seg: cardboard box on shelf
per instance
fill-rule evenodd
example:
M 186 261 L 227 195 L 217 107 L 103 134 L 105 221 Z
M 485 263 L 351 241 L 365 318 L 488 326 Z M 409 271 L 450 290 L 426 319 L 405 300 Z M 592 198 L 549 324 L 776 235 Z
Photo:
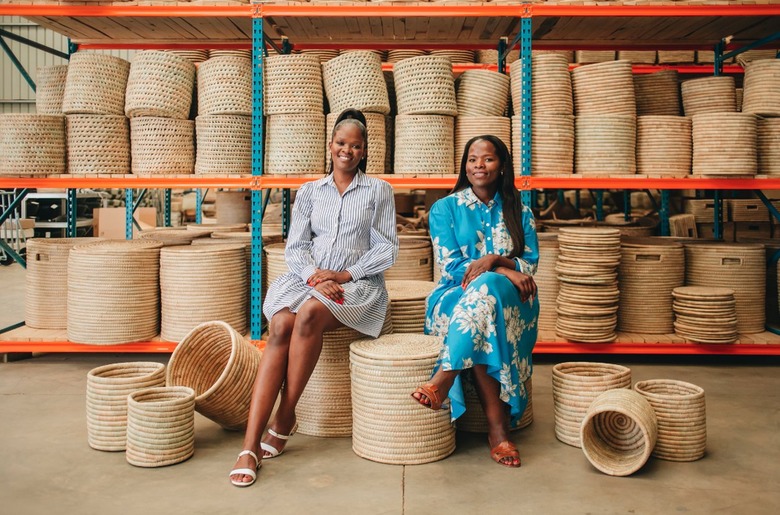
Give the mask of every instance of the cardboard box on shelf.
M 96 208 L 93 212 L 93 216 L 94 234 L 99 237 L 114 239 L 125 239 L 125 219 L 126 211 L 124 207 L 119 208 Z M 156 227 L 156 209 L 152 207 L 139 207 L 135 212 L 134 218 L 139 224 L 142 230 L 148 230 Z M 134 226 L 134 237 L 137 237 L 138 228 Z

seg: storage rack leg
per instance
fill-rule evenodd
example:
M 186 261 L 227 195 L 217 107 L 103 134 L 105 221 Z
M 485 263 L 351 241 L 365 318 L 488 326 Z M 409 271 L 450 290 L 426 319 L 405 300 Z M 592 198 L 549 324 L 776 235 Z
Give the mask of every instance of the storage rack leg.
M 262 190 L 252 189 L 251 196 L 252 209 L 251 232 L 250 305 L 250 331 L 252 340 L 259 340 L 263 332 L 262 321 L 262 285 L 263 281 L 262 258 L 263 251 L 262 232 L 262 220 L 266 202 L 270 197 L 270 191 L 267 192 L 265 202 L 262 195 Z M 253 14 L 252 25 L 253 34 L 252 43 L 252 54 L 253 70 L 252 79 L 253 97 L 252 120 L 252 175 L 256 178 L 261 177 L 263 172 L 263 146 L 264 141 L 263 126 L 263 87 L 264 43 L 263 20 L 258 10 Z
M 72 238 L 77 236 L 76 228 L 77 216 L 77 190 L 73 188 L 67 188 L 66 209 L 66 216 L 67 220 L 66 227 L 66 237 Z
M 125 236 L 127 240 L 133 240 L 133 225 L 134 221 L 133 210 L 133 200 L 134 196 L 132 188 L 125 188 Z

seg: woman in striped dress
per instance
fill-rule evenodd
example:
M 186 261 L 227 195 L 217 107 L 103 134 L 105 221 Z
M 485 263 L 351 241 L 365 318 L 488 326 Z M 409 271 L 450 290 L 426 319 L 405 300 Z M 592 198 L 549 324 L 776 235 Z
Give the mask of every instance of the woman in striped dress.
M 269 337 L 254 386 L 243 450 L 229 478 L 235 486 L 248 486 L 254 483 L 263 458 L 273 458 L 282 453 L 286 441 L 295 429 L 295 408 L 318 360 L 322 347 L 323 333 L 346 326 L 373 337 L 380 335 L 389 301 L 382 273 L 395 262 L 398 251 L 393 190 L 388 182 L 365 175 L 367 135 L 364 116 L 357 110 L 346 110 L 337 120 L 329 144 L 332 160 L 330 172 L 325 178 L 305 184 L 298 191 L 292 214 L 292 223 L 285 251 L 285 259 L 290 271 L 269 285 L 262 312 L 270 320 Z M 265 438 L 260 440 L 281 389 L 279 408 Z

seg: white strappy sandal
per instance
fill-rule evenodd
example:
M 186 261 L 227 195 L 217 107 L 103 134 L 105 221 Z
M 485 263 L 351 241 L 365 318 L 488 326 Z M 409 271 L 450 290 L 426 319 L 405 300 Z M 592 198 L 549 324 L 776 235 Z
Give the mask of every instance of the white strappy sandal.
M 256 471 L 261 468 L 262 463 L 254 452 L 250 450 L 244 450 L 238 454 L 237 460 L 246 455 L 252 456 L 256 463 L 255 469 L 245 468 L 238 468 L 233 470 L 229 473 L 229 477 L 233 485 L 240 487 L 244 487 L 251 486 L 256 481 L 257 477 Z M 246 482 L 232 479 L 232 476 L 239 474 L 251 476 L 252 481 Z
M 269 459 L 274 458 L 279 456 L 283 453 L 285 449 L 279 450 L 270 444 L 261 442 L 260 446 L 263 451 L 269 454 L 268 457 L 264 455 L 264 459 Z M 289 435 L 280 434 L 275 431 L 271 428 L 267 429 L 268 434 L 278 439 L 285 441 L 289 440 L 290 437 L 294 435 L 297 429 L 297 423 L 296 423 Z

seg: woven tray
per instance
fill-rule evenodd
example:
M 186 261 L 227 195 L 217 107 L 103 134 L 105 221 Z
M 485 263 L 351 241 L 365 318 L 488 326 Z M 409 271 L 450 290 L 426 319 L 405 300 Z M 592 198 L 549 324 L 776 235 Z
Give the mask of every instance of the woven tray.
M 443 57 L 449 59 L 453 63 L 475 63 L 475 51 L 471 50 L 430 50 L 428 53 L 433 56 Z

